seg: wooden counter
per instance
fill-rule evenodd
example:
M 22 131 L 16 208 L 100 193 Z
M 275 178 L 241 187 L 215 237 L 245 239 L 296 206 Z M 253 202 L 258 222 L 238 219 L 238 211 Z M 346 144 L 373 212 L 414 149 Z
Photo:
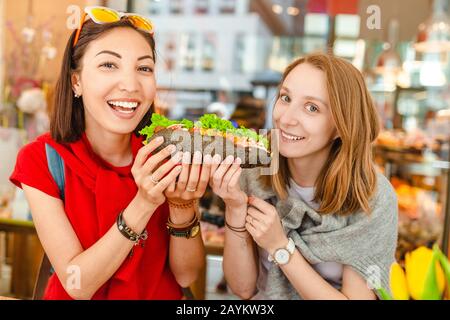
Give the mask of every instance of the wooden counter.
M 44 252 L 36 233 L 33 223 L 30 221 L 24 221 L 9 219 L 0 218 L 0 231 L 13 233 L 12 271 L 11 280 L 11 294 L 22 299 L 28 299 L 32 298 L 35 281 L 42 257 Z

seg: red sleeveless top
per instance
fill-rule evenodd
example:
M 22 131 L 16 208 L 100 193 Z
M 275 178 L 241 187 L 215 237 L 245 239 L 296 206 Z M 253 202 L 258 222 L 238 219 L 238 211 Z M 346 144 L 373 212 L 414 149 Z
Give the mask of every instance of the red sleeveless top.
M 76 142 L 64 145 L 56 143 L 48 133 L 37 138 L 37 140 L 23 147 L 19 153 L 14 171 L 9 179 L 20 188 L 23 183 L 56 198 L 60 198 L 58 188 L 48 168 L 45 150 L 45 142 L 53 146 L 63 159 L 65 166 L 65 212 L 83 248 L 87 249 L 99 240 L 115 223 L 116 218 L 120 211 L 127 207 L 138 191 L 131 172 L 132 165 L 125 167 L 114 167 L 94 153 L 85 134 Z M 182 292 L 169 267 L 168 257 L 169 249 L 169 238 L 165 226 L 169 213 L 166 202 L 155 211 L 146 228 L 149 235 L 144 247 L 136 246 L 132 257 L 127 257 L 115 274 L 95 294 L 91 299 L 182 299 Z M 50 278 L 45 294 L 44 299 L 71 299 L 64 289 L 56 274 Z M 131 142 L 134 158 L 142 145 L 142 139 L 132 134 Z

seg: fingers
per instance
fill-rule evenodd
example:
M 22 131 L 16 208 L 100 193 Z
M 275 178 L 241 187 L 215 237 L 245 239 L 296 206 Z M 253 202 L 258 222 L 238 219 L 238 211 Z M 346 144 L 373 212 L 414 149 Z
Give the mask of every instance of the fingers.
M 222 180 L 221 188 L 228 189 L 228 186 L 230 181 L 235 173 L 240 169 L 241 160 L 242 159 L 238 158 L 234 160 L 233 164 L 229 168 L 226 173 Z
M 198 180 L 200 175 L 200 168 L 202 161 L 202 153 L 198 151 L 197 150 L 194 154 L 193 161 L 189 174 L 186 190 L 190 192 L 195 192 L 197 189 Z
M 176 146 L 174 145 L 170 145 L 165 148 L 159 152 L 153 155 L 148 159 L 147 160 L 142 167 L 142 174 L 150 174 L 161 161 L 168 157 L 176 150 Z
M 170 184 L 176 180 L 177 176 L 181 173 L 182 169 L 182 167 L 181 166 L 177 166 L 168 174 L 155 186 L 149 191 L 149 194 L 153 196 L 160 194 L 161 194 L 168 188 Z
M 233 156 L 228 156 L 220 165 L 215 172 L 213 176 L 213 181 L 212 179 L 214 186 L 221 188 L 223 178 L 225 174 L 233 162 Z
M 216 154 L 212 159 L 212 163 L 210 173 L 210 177 L 212 178 L 217 169 L 221 163 L 222 160 L 220 155 L 218 154 Z
M 210 174 L 212 160 L 212 156 L 208 154 L 204 157 L 203 161 L 203 165 L 201 167 L 201 172 L 199 181 L 197 187 L 197 194 L 202 195 L 203 195 L 206 190 L 207 185 L 208 185 Z
M 186 188 L 189 177 L 189 171 L 191 160 L 191 153 L 186 151 L 183 155 L 182 162 L 182 170 L 179 176 L 178 181 L 176 184 L 176 190 L 180 192 L 184 192 Z
M 239 182 L 242 173 L 242 169 L 240 166 L 239 168 L 234 174 L 230 180 L 228 186 L 228 190 L 229 192 L 235 189 Z
M 163 144 L 164 140 L 164 138 L 162 137 L 158 137 L 149 142 L 149 143 L 140 149 L 137 154 L 135 160 L 135 164 L 136 164 L 140 167 L 142 167 L 145 162 L 150 154 L 151 153 L 158 147 Z
M 257 226 L 254 224 L 258 223 L 262 224 L 267 225 L 267 216 L 263 213 L 256 209 L 251 207 L 249 207 L 247 212 L 247 216 L 246 219 L 250 222 L 255 226 Z
M 246 220 L 245 226 L 247 230 L 253 238 L 255 237 L 257 230 L 253 224 L 247 220 L 247 217 Z
M 182 160 L 182 152 L 179 152 L 168 161 L 159 167 L 152 174 L 154 180 L 159 181 L 170 171 Z
M 250 196 L 249 199 L 249 204 L 257 209 L 261 212 L 266 213 L 264 212 L 268 212 L 273 209 L 273 206 L 269 203 L 259 198 L 254 196 Z
M 176 187 L 176 180 L 177 179 L 173 180 L 167 189 L 166 192 L 173 193 L 175 191 Z
M 245 223 L 246 228 L 255 240 L 258 237 L 262 234 L 266 233 L 269 229 L 267 224 L 264 221 L 256 219 L 252 214 L 248 213 L 246 217 L 246 225 Z

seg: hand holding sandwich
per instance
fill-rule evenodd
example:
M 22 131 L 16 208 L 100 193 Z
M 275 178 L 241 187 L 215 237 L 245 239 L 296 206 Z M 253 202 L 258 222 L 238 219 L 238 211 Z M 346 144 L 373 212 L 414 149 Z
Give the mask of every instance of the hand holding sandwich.
M 240 157 L 235 159 L 231 156 L 229 156 L 220 164 L 220 157 L 218 157 L 218 161 L 214 161 L 211 171 L 211 177 L 210 184 L 214 193 L 221 197 L 225 203 L 227 208 L 226 213 L 226 220 L 230 223 L 237 225 L 243 225 L 245 222 L 245 218 L 247 210 L 247 206 L 248 196 L 240 189 L 239 180 L 243 169 L 240 167 L 241 163 Z
M 235 127 L 230 121 L 222 119 L 213 114 L 206 114 L 199 118 L 195 123 L 187 119 L 179 120 L 171 120 L 159 114 L 154 113 L 151 120 L 151 124 L 140 131 L 140 134 L 146 136 L 144 144 L 150 144 L 160 137 L 164 137 L 164 143 L 159 145 L 154 151 L 158 152 L 170 145 L 175 145 L 178 151 L 184 152 L 182 164 L 182 170 L 178 177 L 178 181 L 172 180 L 164 194 L 172 208 L 191 208 L 193 201 L 202 197 L 209 181 L 214 191 L 227 203 L 227 215 L 231 215 L 239 222 L 245 223 L 245 215 L 247 208 L 247 195 L 239 188 L 239 178 L 243 168 L 265 167 L 270 165 L 271 157 L 269 151 L 269 140 L 255 131 L 244 127 Z M 184 216 L 190 210 L 171 210 L 171 217 L 173 211 L 180 211 L 180 215 Z M 186 220 L 184 217 L 178 220 Z M 243 216 L 240 212 L 244 212 Z
M 150 156 L 150 154 L 164 142 L 163 138 L 159 139 L 155 139 L 139 150 L 131 171 L 138 187 L 138 192 L 137 196 L 146 203 L 155 209 L 162 204 L 166 199 L 164 192 L 176 179 L 182 171 L 179 165 L 182 159 L 182 154 L 178 153 L 166 162 L 161 164 L 165 160 L 175 151 L 175 146 L 170 145 L 159 152 Z
M 212 159 L 211 155 L 202 156 L 201 152 L 195 152 L 191 163 L 191 155 L 188 151 L 183 154 L 182 165 L 182 170 L 176 182 L 174 179 L 164 193 L 168 200 L 179 201 L 187 201 L 200 199 L 204 194 L 209 181 Z

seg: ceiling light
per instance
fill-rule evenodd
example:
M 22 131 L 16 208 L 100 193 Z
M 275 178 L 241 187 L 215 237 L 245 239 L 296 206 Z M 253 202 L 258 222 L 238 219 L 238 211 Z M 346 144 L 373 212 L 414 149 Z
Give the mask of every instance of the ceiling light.
M 414 47 L 419 52 L 443 52 L 450 51 L 450 21 L 448 15 L 445 10 L 445 2 L 442 0 L 435 0 L 433 6 L 433 11 L 430 17 L 424 22 L 419 25 Z
M 300 11 L 298 8 L 294 7 L 288 7 L 287 9 L 287 13 L 292 16 L 296 16 L 299 15 Z
M 283 7 L 281 5 L 275 4 L 272 7 L 272 11 L 277 14 L 281 14 L 283 11 Z

